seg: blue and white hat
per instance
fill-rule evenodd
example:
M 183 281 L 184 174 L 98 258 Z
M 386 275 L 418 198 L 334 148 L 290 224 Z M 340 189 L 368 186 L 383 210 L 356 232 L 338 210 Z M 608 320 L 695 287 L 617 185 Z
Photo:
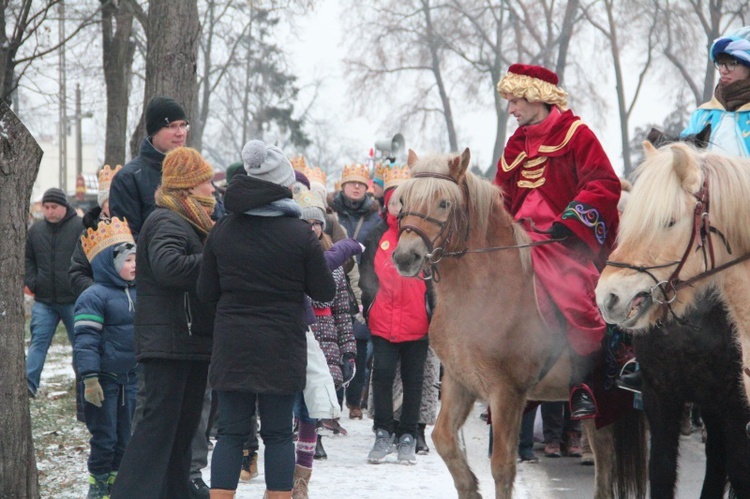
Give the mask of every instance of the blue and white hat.
M 710 50 L 710 57 L 713 62 L 721 54 L 727 54 L 735 58 L 743 65 L 750 67 L 750 26 L 745 26 L 736 31 L 716 39 L 713 43 Z

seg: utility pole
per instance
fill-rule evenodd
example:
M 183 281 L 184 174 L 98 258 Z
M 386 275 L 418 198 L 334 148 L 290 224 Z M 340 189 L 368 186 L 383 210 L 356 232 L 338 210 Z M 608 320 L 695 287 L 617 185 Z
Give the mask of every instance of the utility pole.
M 82 118 L 89 118 L 93 117 L 93 113 L 91 111 L 84 113 L 81 112 L 81 97 L 80 84 L 76 83 L 76 93 L 75 116 L 73 118 L 76 123 L 76 180 L 82 173 L 83 156 L 82 147 Z
M 65 23 L 64 0 L 60 0 L 59 5 L 59 39 L 61 44 L 60 48 L 59 63 L 59 165 L 59 181 L 60 187 L 67 196 L 67 115 L 66 111 L 65 56 L 65 47 L 64 43 L 65 37 Z

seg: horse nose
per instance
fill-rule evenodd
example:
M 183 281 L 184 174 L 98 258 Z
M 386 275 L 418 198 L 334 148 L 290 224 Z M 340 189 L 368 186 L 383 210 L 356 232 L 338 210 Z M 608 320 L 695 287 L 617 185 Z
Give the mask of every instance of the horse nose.
M 611 311 L 616 307 L 619 302 L 619 297 L 615 294 L 610 292 L 605 296 L 601 299 L 597 300 L 597 304 L 604 315 Z

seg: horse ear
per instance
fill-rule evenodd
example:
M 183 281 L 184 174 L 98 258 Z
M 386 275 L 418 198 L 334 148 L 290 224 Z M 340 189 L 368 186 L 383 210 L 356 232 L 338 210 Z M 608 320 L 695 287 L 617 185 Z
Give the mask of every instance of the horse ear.
M 673 154 L 673 167 L 681 183 L 683 189 L 688 192 L 693 193 L 697 192 L 700 188 L 699 168 L 691 159 L 688 152 L 685 147 L 677 144 L 670 147 Z
M 418 158 L 417 154 L 411 149 L 409 149 L 408 154 L 407 160 L 407 164 L 409 168 L 413 168 L 414 164 L 417 162 Z
M 460 182 L 465 175 L 469 165 L 471 156 L 468 146 L 461 154 L 460 156 L 457 156 L 450 160 L 449 164 L 450 166 L 450 174 L 456 181 Z
M 647 135 L 647 140 L 652 145 L 657 147 L 667 142 L 671 141 L 663 132 L 654 127 L 652 127 Z
M 700 148 L 705 148 L 709 144 L 712 128 L 710 121 L 696 136 L 696 146 Z
M 658 153 L 658 151 L 651 142 L 647 140 L 642 143 L 646 159 L 648 159 Z

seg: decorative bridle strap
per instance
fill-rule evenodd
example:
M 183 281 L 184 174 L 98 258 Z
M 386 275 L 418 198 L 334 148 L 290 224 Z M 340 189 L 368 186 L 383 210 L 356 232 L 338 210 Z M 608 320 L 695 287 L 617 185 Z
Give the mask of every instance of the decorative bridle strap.
M 458 181 L 453 177 L 451 175 L 433 172 L 419 172 L 412 174 L 412 178 L 435 178 L 450 181 L 458 185 Z

